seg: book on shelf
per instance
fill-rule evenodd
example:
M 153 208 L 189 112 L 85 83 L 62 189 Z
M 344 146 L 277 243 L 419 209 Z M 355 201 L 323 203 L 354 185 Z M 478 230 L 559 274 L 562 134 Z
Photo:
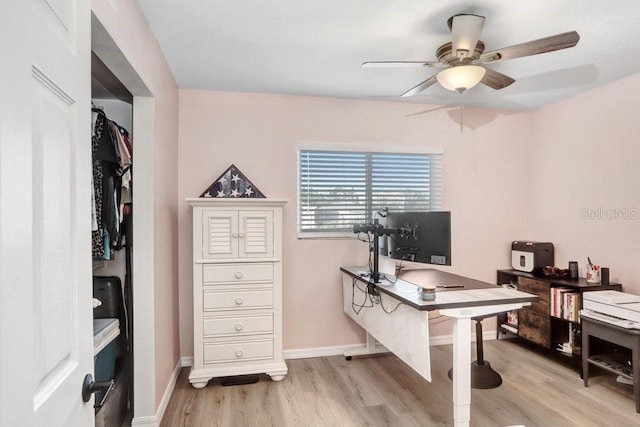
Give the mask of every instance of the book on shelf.
M 555 288 L 551 288 L 550 301 L 550 312 L 551 316 L 574 322 L 579 322 L 580 300 L 580 294 L 569 288 L 557 287 Z
M 575 292 L 564 293 L 563 318 L 572 322 L 579 322 L 580 298 L 579 294 Z
M 551 289 L 550 302 L 550 306 L 551 316 L 561 318 L 563 318 L 563 305 L 564 299 L 563 295 L 571 290 L 570 288 L 556 287 Z

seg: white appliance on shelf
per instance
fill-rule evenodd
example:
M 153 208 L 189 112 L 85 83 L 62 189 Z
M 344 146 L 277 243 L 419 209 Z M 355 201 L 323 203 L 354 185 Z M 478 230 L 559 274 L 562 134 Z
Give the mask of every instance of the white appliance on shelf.
M 583 310 L 581 310 L 581 316 L 605 322 L 628 329 L 640 329 L 640 295 L 630 294 L 618 291 L 607 290 L 607 291 L 583 292 Z

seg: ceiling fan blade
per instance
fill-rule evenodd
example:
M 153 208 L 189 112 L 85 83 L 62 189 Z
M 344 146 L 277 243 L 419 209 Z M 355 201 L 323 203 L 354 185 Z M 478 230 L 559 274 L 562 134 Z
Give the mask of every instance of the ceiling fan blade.
M 492 88 L 497 90 L 502 89 L 510 85 L 516 81 L 514 79 L 504 74 L 498 72 L 489 68 L 485 68 L 486 72 L 481 82 L 482 83 Z
M 439 67 L 444 65 L 439 62 L 435 61 L 369 61 L 361 63 L 361 66 L 365 68 L 402 67 Z
M 420 111 L 419 112 L 413 113 L 406 115 L 406 117 L 411 117 L 426 114 L 440 110 L 457 108 L 457 106 L 447 105 L 446 106 L 442 106 L 429 109 Z
M 473 55 L 477 43 L 484 25 L 485 18 L 478 15 L 462 14 L 453 16 L 450 20 L 450 26 L 452 34 L 452 55 L 461 59 Z
M 580 38 L 579 34 L 575 31 L 563 33 L 523 43 L 484 53 L 480 56 L 478 62 L 488 63 L 528 56 L 560 50 L 573 47 L 577 44 Z
M 401 95 L 403 97 L 411 96 L 416 95 L 418 94 L 432 85 L 437 82 L 437 75 L 434 75 L 410 89 Z

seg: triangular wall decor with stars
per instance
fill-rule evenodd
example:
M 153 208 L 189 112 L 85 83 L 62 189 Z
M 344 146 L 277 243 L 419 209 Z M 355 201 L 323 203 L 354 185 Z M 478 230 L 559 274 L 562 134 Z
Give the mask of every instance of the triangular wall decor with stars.
M 262 192 L 253 185 L 236 166 L 232 164 L 229 168 L 200 195 L 200 197 L 209 198 L 265 198 Z

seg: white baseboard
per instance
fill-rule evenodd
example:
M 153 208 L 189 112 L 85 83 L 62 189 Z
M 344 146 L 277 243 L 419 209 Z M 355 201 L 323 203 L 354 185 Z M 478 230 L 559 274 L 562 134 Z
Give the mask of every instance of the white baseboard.
M 451 335 L 444 335 L 442 336 L 431 337 L 429 338 L 430 342 L 430 346 L 451 345 L 453 342 L 453 336 Z
M 454 344 L 453 343 L 453 335 L 444 335 L 442 336 L 430 337 L 430 346 L 450 345 Z M 483 341 L 492 340 L 496 340 L 496 330 L 483 330 Z M 476 337 L 475 333 L 471 333 L 471 341 L 474 342 L 476 341 Z
M 284 359 L 296 359 L 333 356 L 342 355 L 348 351 L 361 348 L 364 343 L 362 344 L 354 344 L 339 346 L 320 347 L 299 349 L 291 349 L 282 351 Z M 453 342 L 453 335 L 443 335 L 441 336 L 430 337 L 430 346 L 451 345 Z M 491 331 L 483 331 L 483 336 L 484 340 L 496 340 L 496 330 Z M 472 341 L 476 341 L 475 334 L 472 334 Z M 190 358 L 182 358 L 186 360 Z
M 157 411 L 156 416 L 159 426 L 162 419 L 167 408 L 169 402 L 177 381 L 180 371 L 182 367 L 182 362 L 180 359 L 173 370 L 172 375 L 161 400 Z
M 193 356 L 183 356 L 185 357 L 181 357 L 181 366 L 184 367 L 189 367 L 193 366 Z
M 157 421 L 157 417 L 155 416 L 152 416 L 148 417 L 138 417 L 133 419 L 131 423 L 132 427 L 156 427 L 160 424 Z
M 350 344 L 352 345 L 337 346 L 296 349 L 284 350 L 283 355 L 284 359 L 293 359 L 310 358 L 343 355 L 345 351 L 360 348 L 364 344 Z
M 163 395 L 155 415 L 146 417 L 135 417 L 132 421 L 132 427 L 158 427 L 160 424 L 167 408 L 170 399 L 175 387 L 180 370 L 183 366 L 182 363 L 182 359 L 180 359 L 173 370 L 171 377 Z

